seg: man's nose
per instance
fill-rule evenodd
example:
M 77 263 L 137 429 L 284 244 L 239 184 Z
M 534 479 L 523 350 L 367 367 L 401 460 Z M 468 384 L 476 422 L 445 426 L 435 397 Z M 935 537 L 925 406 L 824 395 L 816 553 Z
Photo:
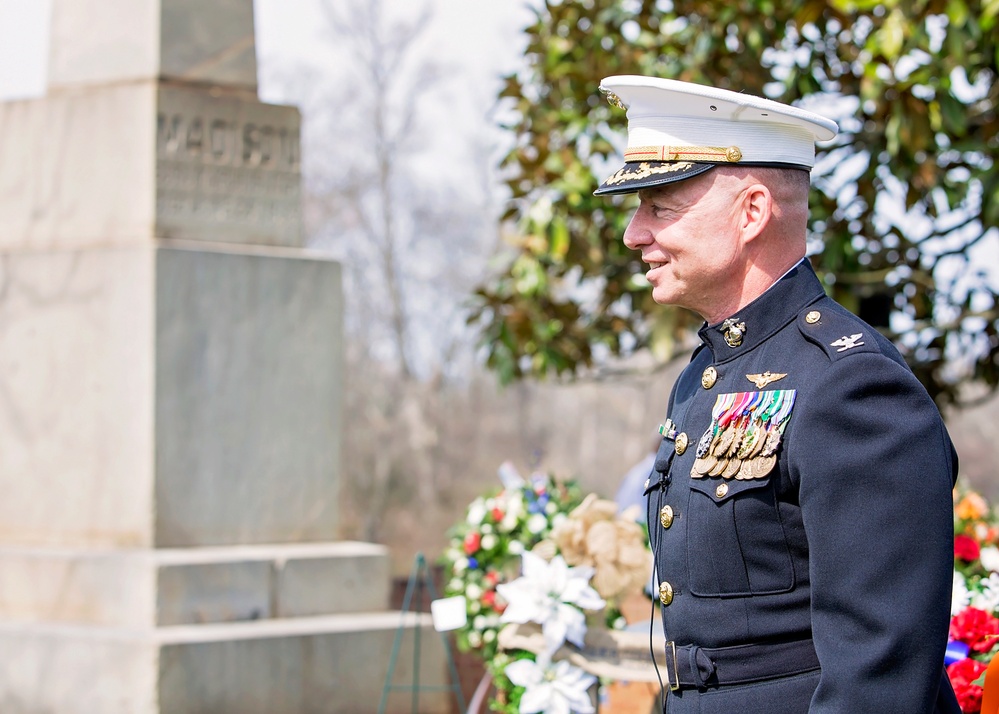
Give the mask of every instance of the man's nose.
M 630 249 L 637 250 L 650 242 L 653 234 L 647 222 L 647 209 L 643 206 L 639 206 L 634 213 L 623 235 L 623 243 Z

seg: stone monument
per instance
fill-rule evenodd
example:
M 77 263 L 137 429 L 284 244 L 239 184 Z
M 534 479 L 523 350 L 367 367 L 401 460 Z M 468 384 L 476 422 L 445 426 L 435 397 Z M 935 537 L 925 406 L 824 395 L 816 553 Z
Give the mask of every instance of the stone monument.
M 54 0 L 48 95 L 39 100 L 0 103 L 0 581 L 0 711 L 4 714 L 277 714 L 376 711 L 399 623 L 410 638 L 427 620 L 389 612 L 389 564 L 384 547 L 337 541 L 342 352 L 340 265 L 303 248 L 300 202 L 300 115 L 295 108 L 258 101 L 252 0 Z M 445 673 L 439 637 L 429 636 L 421 671 L 439 684 Z M 424 711 L 445 711 L 449 699 L 443 693 L 421 696 Z M 407 644 L 395 668 L 404 681 L 414 664 Z

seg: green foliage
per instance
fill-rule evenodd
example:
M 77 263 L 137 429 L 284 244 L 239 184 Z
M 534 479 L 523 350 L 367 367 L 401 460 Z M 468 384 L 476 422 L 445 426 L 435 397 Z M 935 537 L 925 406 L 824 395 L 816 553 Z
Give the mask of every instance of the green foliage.
M 681 339 L 701 320 L 684 311 L 654 305 L 639 257 L 620 242 L 635 200 L 631 197 L 595 198 L 591 191 L 618 165 L 626 127 L 624 112 L 611 107 L 598 92 L 599 79 L 614 74 L 647 74 L 703 83 L 806 105 L 840 121 L 841 135 L 818 151 L 811 202 L 810 236 L 814 264 L 834 298 L 886 330 L 940 406 L 960 403 L 960 385 L 972 381 L 994 388 L 999 382 L 999 312 L 994 273 L 991 286 L 980 268 L 983 249 L 991 245 L 993 265 L 999 240 L 999 170 L 994 162 L 999 143 L 997 64 L 999 60 L 999 0 L 917 0 L 876 3 L 865 0 L 736 0 L 727 4 L 701 0 L 544 0 L 526 33 L 525 70 L 507 77 L 502 92 L 515 145 L 503 161 L 511 198 L 505 218 L 515 222 L 520 236 L 508 267 L 478 291 L 475 319 L 481 326 L 490 364 L 505 381 L 526 376 L 579 375 L 610 357 L 649 347 L 660 360 L 670 359 Z

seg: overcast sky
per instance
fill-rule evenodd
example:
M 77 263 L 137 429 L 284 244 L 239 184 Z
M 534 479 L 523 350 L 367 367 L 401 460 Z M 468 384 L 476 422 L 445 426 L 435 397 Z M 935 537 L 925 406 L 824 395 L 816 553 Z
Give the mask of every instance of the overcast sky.
M 518 30 L 529 18 L 525 0 L 429 0 L 435 16 L 429 30 L 436 57 L 443 64 L 466 72 L 471 86 L 490 85 L 499 74 L 512 68 L 519 52 Z M 322 37 L 324 23 L 318 0 L 255 0 L 258 50 L 264 97 L 270 92 L 279 92 L 266 82 L 273 69 L 301 65 L 321 65 L 332 56 Z M 51 0 L 0 0 L 0 100 L 38 96 L 44 93 L 48 42 L 48 26 Z M 414 6 L 413 0 L 386 0 L 387 7 L 394 13 L 405 13 Z M 368 0 L 333 0 L 339 4 Z

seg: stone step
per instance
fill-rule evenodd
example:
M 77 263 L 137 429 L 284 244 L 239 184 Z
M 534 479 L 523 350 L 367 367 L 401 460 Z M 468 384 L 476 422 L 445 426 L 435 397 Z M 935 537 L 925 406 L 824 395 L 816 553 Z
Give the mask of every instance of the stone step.
M 353 542 L 212 547 L 174 549 L 86 550 L 0 547 L 0 621 L 88 623 L 124 627 L 146 627 L 281 619 L 388 610 L 390 598 L 390 563 L 387 549 L 381 545 Z
M 429 616 L 415 613 L 383 612 L 276 620 L 146 628 L 0 622 L 0 710 L 5 714 L 35 714 L 40 711 L 67 714 L 372 714 L 378 711 L 392 653 L 402 626 L 392 682 L 398 689 L 387 700 L 387 712 L 409 712 L 413 693 L 404 689 L 412 683 L 417 662 L 420 686 L 438 689 L 419 692 L 419 711 L 428 714 L 451 712 L 452 696 L 448 688 L 445 651 L 440 635 L 432 629 Z M 418 636 L 420 657 L 414 658 Z

